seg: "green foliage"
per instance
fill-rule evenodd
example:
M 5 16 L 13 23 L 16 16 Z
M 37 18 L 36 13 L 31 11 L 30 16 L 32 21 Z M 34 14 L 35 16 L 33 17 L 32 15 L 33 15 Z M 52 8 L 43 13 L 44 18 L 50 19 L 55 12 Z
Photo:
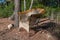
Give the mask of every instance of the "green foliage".
M 13 15 L 13 3 L 11 3 L 13 2 L 9 3 L 8 7 L 6 4 L 1 6 L 0 7 L 0 17 L 9 17 L 12 13 Z
M 55 11 L 56 12 L 60 11 L 60 8 L 58 7 L 59 5 L 56 7 L 51 7 L 55 5 L 55 4 L 50 6 L 46 6 L 46 4 L 47 2 L 53 4 L 50 2 L 54 2 L 52 3 L 57 2 L 58 2 L 57 0 L 51 1 L 53 0 L 34 0 L 34 2 L 32 8 L 44 8 L 46 11 L 47 12 L 43 15 L 48 16 L 52 15 L 51 14 L 51 11 Z M 10 2 L 8 6 L 6 4 L 0 5 L 0 17 L 8 17 L 13 14 L 13 9 L 14 5 L 13 2 Z M 26 0 L 26 8 L 27 6 L 26 10 L 28 10 L 30 6 L 31 2 L 31 0 Z M 21 10 L 24 11 L 24 2 L 23 4 L 24 0 L 22 0 L 21 3 Z M 59 2 L 58 5 L 59 4 L 60 4 Z M 47 5 L 49 5 L 48 3 Z M 56 3 L 56 5 L 57 5 L 57 4 Z M 56 14 L 56 13 L 55 12 L 55 14 Z
M 59 5 L 60 7 L 60 2 L 59 4 L 60 0 L 40 0 L 39 3 L 40 1 L 43 5 L 51 7 L 57 7 Z

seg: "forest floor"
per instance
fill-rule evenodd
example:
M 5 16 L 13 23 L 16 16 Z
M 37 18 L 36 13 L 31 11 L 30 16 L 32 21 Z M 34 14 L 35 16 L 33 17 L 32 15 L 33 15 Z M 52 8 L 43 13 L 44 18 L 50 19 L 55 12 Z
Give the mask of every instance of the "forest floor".
M 51 34 L 51 33 L 46 30 L 41 30 L 37 32 L 33 30 L 30 30 L 30 33 L 27 33 L 25 30 L 19 31 L 17 26 L 17 28 L 14 28 L 10 30 L 7 29 L 8 24 L 13 23 L 14 23 L 14 22 L 6 18 L 0 18 L 0 40 L 57 40 L 57 38 Z

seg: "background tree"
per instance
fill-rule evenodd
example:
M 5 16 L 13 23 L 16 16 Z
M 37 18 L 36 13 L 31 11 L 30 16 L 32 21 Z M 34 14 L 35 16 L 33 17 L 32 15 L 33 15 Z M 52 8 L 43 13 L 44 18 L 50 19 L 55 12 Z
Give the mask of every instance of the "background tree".
M 15 22 L 14 25 L 16 27 L 20 26 L 19 25 L 19 17 L 18 13 L 20 10 L 20 1 L 22 0 L 14 0 L 14 4 L 15 6 L 13 15 L 9 18 L 12 19 L 14 19 Z
M 14 26 L 18 27 L 19 25 L 19 18 L 18 13 L 20 10 L 20 0 L 14 0 L 15 7 L 14 11 L 15 17 L 14 15 L 15 19 L 15 25 Z
M 24 12 L 26 9 L 26 0 L 24 0 Z
M 33 5 L 34 0 L 31 0 L 31 4 L 29 9 L 31 9 Z

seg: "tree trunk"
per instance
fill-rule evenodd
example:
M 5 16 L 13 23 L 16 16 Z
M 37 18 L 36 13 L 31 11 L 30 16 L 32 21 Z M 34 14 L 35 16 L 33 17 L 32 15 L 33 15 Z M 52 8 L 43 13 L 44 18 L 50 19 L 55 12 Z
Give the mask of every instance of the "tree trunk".
M 35 0 L 31 0 L 31 4 L 29 9 L 31 9 L 33 4 L 33 1 Z
M 14 0 L 15 7 L 14 11 L 15 17 L 14 15 L 15 19 L 15 23 L 14 26 L 17 27 L 19 26 L 19 18 L 18 13 L 20 10 L 20 0 Z
M 26 0 L 24 0 L 24 12 L 26 9 Z
M 51 20 L 54 20 L 54 10 L 52 8 L 51 13 Z
M 14 27 L 18 27 L 19 25 L 19 17 L 18 12 L 21 11 L 21 0 L 14 0 L 14 4 L 15 6 L 13 15 L 10 17 L 8 18 L 15 21 L 14 26 Z

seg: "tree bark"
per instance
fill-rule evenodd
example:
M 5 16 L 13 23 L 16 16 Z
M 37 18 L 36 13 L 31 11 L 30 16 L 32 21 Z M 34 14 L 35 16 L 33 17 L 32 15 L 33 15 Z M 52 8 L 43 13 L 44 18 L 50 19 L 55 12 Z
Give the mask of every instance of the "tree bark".
M 14 11 L 15 17 L 14 15 L 15 19 L 15 23 L 14 26 L 17 27 L 19 27 L 19 17 L 18 13 L 20 10 L 20 0 L 14 0 L 15 7 Z
M 13 15 L 10 17 L 9 18 L 10 20 L 14 20 L 15 21 L 14 26 L 15 27 L 19 27 L 19 17 L 18 12 L 21 11 L 21 0 L 14 0 L 14 4 L 15 6 Z
M 55 10 L 51 9 L 51 14 L 50 19 L 53 20 L 54 18 L 54 11 Z
M 24 0 L 24 12 L 26 9 L 26 0 Z
M 31 9 L 33 4 L 33 1 L 35 0 L 31 0 L 31 4 L 29 9 Z

